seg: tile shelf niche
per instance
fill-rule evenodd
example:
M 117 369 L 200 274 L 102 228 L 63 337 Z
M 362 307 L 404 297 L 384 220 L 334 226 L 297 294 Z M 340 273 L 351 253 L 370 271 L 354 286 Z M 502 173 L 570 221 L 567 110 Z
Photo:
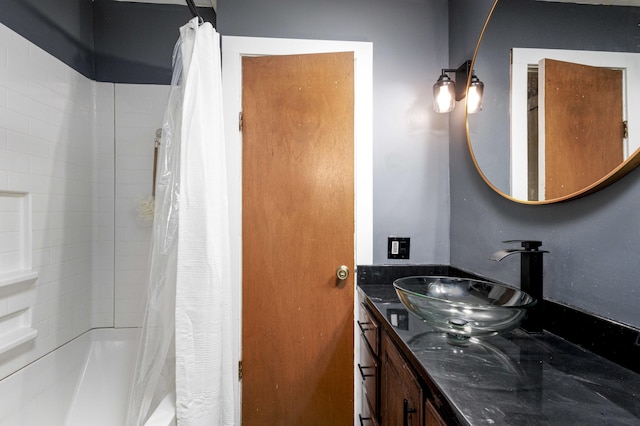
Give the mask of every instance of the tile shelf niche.
M 7 287 L 15 285 L 23 284 L 25 286 L 31 284 L 35 282 L 38 276 L 37 272 L 30 270 L 24 270 L 20 271 L 15 271 L 3 274 L 0 274 L 0 288 Z
M 32 270 L 32 225 L 31 198 L 28 193 L 20 192 L 0 191 L 0 355 L 36 338 L 38 333 L 31 325 L 31 309 L 35 301 L 35 291 L 34 286 L 39 274 Z

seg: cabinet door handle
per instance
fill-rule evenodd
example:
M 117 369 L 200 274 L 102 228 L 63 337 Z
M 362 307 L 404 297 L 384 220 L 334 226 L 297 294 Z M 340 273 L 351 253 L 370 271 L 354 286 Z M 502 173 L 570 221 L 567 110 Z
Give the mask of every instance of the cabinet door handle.
M 407 399 L 404 399 L 403 404 L 403 426 L 409 426 L 408 419 L 409 414 L 417 412 L 415 411 L 417 410 L 413 408 L 409 408 L 409 404 Z
M 360 426 L 364 426 L 364 423 L 365 421 L 372 422 L 372 418 L 368 417 L 362 417 L 362 416 L 360 413 L 359 416 Z
M 367 324 L 371 324 L 371 322 L 362 322 L 358 320 L 357 323 L 362 333 L 366 333 L 365 332 L 370 330 L 374 328 L 370 328 L 366 327 Z
M 372 377 L 376 375 L 374 374 L 365 374 L 364 369 L 368 369 L 375 368 L 375 366 L 362 366 L 362 365 L 358 363 L 358 367 L 363 380 L 366 380 L 366 377 Z
M 364 422 L 369 422 L 373 423 L 373 419 L 370 417 L 362 417 L 362 414 L 358 414 L 358 416 L 360 419 L 360 426 L 364 426 Z

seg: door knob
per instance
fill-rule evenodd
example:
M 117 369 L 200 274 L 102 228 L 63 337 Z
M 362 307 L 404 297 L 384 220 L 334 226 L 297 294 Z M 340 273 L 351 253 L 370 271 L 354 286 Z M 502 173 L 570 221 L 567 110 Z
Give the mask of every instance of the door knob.
M 336 275 L 339 280 L 344 280 L 348 278 L 350 272 L 348 267 L 345 265 L 340 265 L 336 270 Z

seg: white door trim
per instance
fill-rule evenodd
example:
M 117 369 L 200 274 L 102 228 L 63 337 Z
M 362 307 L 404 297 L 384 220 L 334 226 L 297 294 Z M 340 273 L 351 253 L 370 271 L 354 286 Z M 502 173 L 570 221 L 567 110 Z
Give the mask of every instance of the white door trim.
M 233 300 L 234 365 L 237 365 L 241 355 L 242 280 L 242 137 L 239 128 L 239 114 L 241 110 L 242 88 L 242 56 L 299 54 L 353 51 L 355 59 L 355 103 L 354 107 L 355 117 L 355 231 L 355 264 L 371 264 L 373 259 L 373 167 L 372 134 L 373 72 L 372 43 L 364 42 L 309 40 L 222 36 L 222 47 L 223 110 L 225 120 L 225 137 L 229 184 L 230 223 Z M 236 424 L 241 424 L 241 395 L 240 382 L 236 381 L 234 389 L 236 405 Z M 360 393 L 354 392 L 354 401 L 359 407 Z M 358 299 L 354 293 L 354 313 L 358 312 L 357 307 Z M 356 347 L 354 352 L 357 356 L 359 339 L 353 339 Z M 354 380 L 359 381 L 355 373 Z

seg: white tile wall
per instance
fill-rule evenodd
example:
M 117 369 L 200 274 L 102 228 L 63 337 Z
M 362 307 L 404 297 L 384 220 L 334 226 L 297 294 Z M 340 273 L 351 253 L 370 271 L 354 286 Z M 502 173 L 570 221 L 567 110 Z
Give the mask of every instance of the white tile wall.
M 115 157 L 116 164 L 115 251 L 115 323 L 116 327 L 141 326 L 146 302 L 148 279 L 148 269 L 151 228 L 151 223 L 140 218 L 137 211 L 138 202 L 152 194 L 153 152 L 156 129 L 161 128 L 169 92 L 169 86 L 145 85 L 132 85 L 116 84 L 115 89 L 115 126 L 116 130 Z
M 94 195 L 93 240 L 92 295 L 91 314 L 93 327 L 113 327 L 114 320 L 115 230 L 114 216 L 115 206 L 115 171 L 114 144 L 115 136 L 114 121 L 115 117 L 114 92 L 114 85 L 110 83 L 96 83 L 96 114 L 95 137 L 97 148 L 94 154 L 94 170 L 97 174 L 97 178 L 94 182 Z
M 10 273 L 14 273 L 25 269 L 30 266 L 30 261 L 26 263 L 27 257 L 26 252 L 28 248 L 25 243 L 30 210 L 30 203 L 27 202 L 27 195 L 18 193 L 0 191 L 0 276 Z
M 20 303 L 35 303 L 30 312 L 33 325 L 39 332 L 36 341 L 22 345 L 0 356 L 0 378 L 66 342 L 90 328 L 91 314 L 94 189 L 97 175 L 94 171 L 95 139 L 93 133 L 95 112 L 95 84 L 4 26 L 0 25 L 0 190 L 31 193 L 33 233 L 33 267 L 39 274 L 31 299 Z

